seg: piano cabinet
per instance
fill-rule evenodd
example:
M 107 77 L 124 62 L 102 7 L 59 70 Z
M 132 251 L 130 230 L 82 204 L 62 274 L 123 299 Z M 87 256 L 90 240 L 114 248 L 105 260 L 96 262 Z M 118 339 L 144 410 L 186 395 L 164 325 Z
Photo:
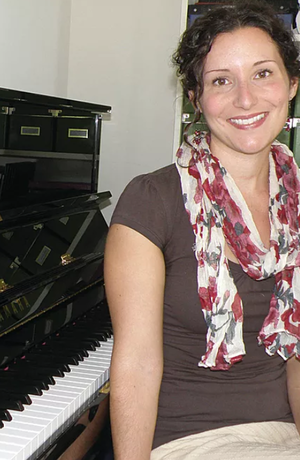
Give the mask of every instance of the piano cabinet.
M 99 394 L 100 390 L 107 392 L 113 337 L 103 279 L 103 255 L 107 226 L 100 209 L 110 196 L 109 192 L 96 193 L 91 178 L 88 191 L 61 183 L 49 187 L 30 188 L 29 184 L 18 194 L 9 193 L 19 176 L 17 168 L 2 181 L 0 194 L 0 460 L 37 460 L 43 458 L 62 435 L 71 427 Z M 111 110 L 104 106 L 25 93 L 0 90 L 0 100 L 10 108 L 17 107 L 17 112 L 27 114 L 29 105 L 34 106 L 34 113 L 54 108 L 69 117 L 70 113 L 99 117 L 100 110 Z M 29 160 L 38 158 L 42 151 L 30 151 Z M 5 155 L 10 157 L 10 152 L 5 150 Z
M 41 95 L 2 88 L 0 88 L 0 169 L 1 177 L 0 190 L 0 200 L 17 193 L 17 196 L 37 192 L 59 190 L 90 192 L 96 192 L 98 188 L 98 172 L 102 118 L 103 114 L 110 114 L 111 110 L 110 106 Z

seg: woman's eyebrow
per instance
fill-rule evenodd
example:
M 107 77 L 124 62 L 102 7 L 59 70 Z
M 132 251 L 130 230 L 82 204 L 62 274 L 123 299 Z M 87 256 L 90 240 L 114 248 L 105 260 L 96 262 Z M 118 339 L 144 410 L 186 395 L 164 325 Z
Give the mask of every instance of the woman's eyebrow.
M 204 72 L 204 76 L 205 75 L 212 72 L 230 72 L 230 69 L 226 68 L 221 68 L 219 69 L 214 69 Z M 253 65 L 253 67 L 270 62 L 275 62 L 277 61 L 270 59 L 266 59 L 268 60 L 263 60 L 255 62 Z
M 266 63 L 271 62 L 275 62 L 277 61 L 270 59 L 266 59 L 268 60 L 263 60 L 255 62 L 253 65 L 254 66 L 260 65 Z
M 231 71 L 229 69 L 225 69 L 221 68 L 222 69 L 213 69 L 205 72 L 204 75 L 212 72 L 227 72 Z

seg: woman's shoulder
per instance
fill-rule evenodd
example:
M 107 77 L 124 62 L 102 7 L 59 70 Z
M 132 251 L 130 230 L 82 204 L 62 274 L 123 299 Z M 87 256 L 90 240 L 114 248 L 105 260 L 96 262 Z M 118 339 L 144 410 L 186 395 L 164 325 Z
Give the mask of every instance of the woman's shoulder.
M 112 217 L 111 224 L 119 223 L 130 227 L 146 236 L 158 246 L 163 248 L 169 237 L 170 228 L 173 227 L 172 223 L 178 207 L 178 203 L 182 203 L 182 199 L 179 175 L 175 163 L 149 173 L 140 175 L 131 180 L 120 197 Z
M 139 186 L 143 187 L 147 185 L 154 187 L 159 191 L 168 191 L 172 187 L 177 187 L 180 185 L 180 181 L 176 166 L 174 163 L 169 165 L 161 168 L 152 172 L 140 175 L 134 178 L 128 185 L 125 190 L 129 187 L 134 186 Z
M 120 198 L 117 208 L 122 203 L 127 200 L 135 199 L 137 205 L 138 201 L 143 205 L 145 201 L 149 201 L 151 203 L 157 204 L 157 199 L 167 204 L 170 200 L 174 203 L 174 198 L 181 195 L 180 179 L 175 164 L 171 164 L 152 172 L 140 175 L 132 179 L 126 187 Z

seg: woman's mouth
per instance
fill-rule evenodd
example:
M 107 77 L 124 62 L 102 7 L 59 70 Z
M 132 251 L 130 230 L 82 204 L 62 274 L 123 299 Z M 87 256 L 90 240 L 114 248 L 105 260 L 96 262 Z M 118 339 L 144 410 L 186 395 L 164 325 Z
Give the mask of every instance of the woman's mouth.
M 228 119 L 228 122 L 239 129 L 255 128 L 261 125 L 264 121 L 267 116 L 267 112 L 257 114 L 247 117 L 243 116 L 241 117 L 237 117 Z

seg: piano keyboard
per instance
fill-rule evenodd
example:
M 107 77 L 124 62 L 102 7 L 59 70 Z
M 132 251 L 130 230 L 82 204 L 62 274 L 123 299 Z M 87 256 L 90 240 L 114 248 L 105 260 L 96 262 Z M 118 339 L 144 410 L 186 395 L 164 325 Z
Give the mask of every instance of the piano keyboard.
M 35 460 L 49 447 L 54 444 L 58 437 L 68 429 L 90 405 L 93 400 L 97 397 L 99 390 L 109 379 L 110 364 L 113 342 L 113 338 L 109 337 L 100 342 L 100 346 L 94 347 L 94 351 L 88 351 L 88 355 L 76 365 L 69 365 L 70 371 L 65 373 L 63 377 L 54 377 L 55 385 L 49 385 L 49 390 L 43 390 L 42 396 L 29 394 L 32 404 L 24 406 L 24 411 L 8 410 L 12 417 L 12 421 L 3 421 L 3 426 L 0 430 L 0 460 Z
M 70 365 L 71 371 L 63 377 L 55 377 L 56 384 L 52 386 L 40 396 L 31 396 L 32 404 L 28 406 L 21 412 L 10 410 L 12 421 L 4 423 L 4 427 L 0 431 L 0 460 L 30 460 L 38 457 L 47 448 L 54 443 L 58 436 L 77 420 L 80 415 L 96 397 L 99 389 L 108 381 L 113 339 L 109 339 L 94 351 L 88 352 L 90 356 L 75 366 Z

